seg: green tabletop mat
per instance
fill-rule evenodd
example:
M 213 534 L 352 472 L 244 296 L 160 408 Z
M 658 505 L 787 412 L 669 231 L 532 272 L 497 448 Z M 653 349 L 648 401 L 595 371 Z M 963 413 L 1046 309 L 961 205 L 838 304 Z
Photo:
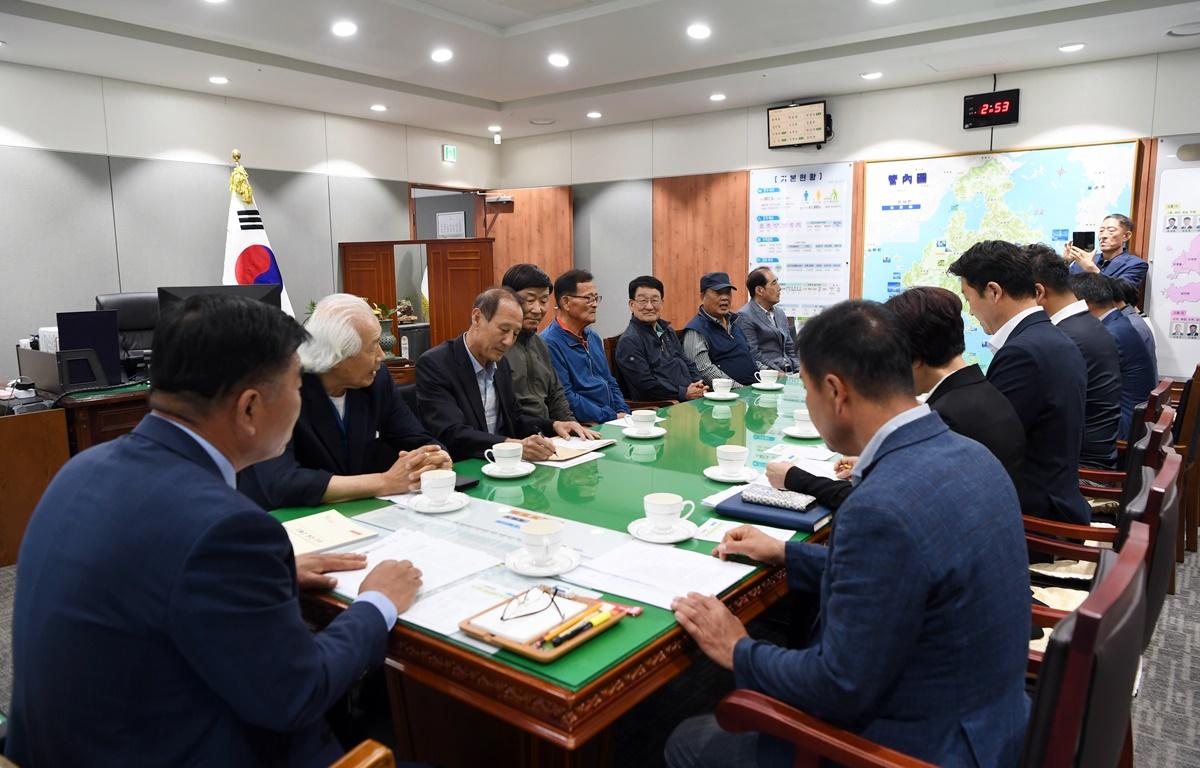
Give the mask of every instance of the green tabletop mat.
M 77 392 L 68 393 L 67 397 L 77 401 L 87 401 L 106 398 L 118 395 L 142 392 L 150 390 L 150 386 L 148 382 L 140 382 L 102 390 L 81 390 Z
M 531 475 L 513 480 L 494 480 L 482 475 L 483 460 L 466 460 L 455 463 L 456 473 L 479 479 L 480 484 L 465 492 L 471 496 L 623 532 L 631 521 L 643 517 L 642 496 L 652 492 L 675 492 L 697 504 L 691 519 L 700 525 L 715 513 L 700 504 L 702 499 L 728 486 L 702 477 L 703 468 L 716 464 L 715 447 L 728 443 L 743 444 L 750 448 L 750 464 L 762 470 L 771 457 L 764 452 L 779 443 L 820 444 L 819 440 L 795 441 L 782 435 L 781 429 L 792 424 L 791 412 L 804 405 L 802 388 L 791 386 L 778 393 L 762 393 L 748 387 L 737 390 L 740 399 L 725 404 L 702 399 L 660 409 L 668 435 L 650 441 L 625 437 L 619 427 L 604 425 L 598 431 L 618 443 L 603 450 L 603 458 L 562 470 L 539 465 Z M 617 626 L 552 663 L 542 664 L 503 650 L 491 657 L 570 690 L 577 690 L 670 629 L 676 624 L 670 611 L 642 604 L 645 609 L 641 617 L 627 617 Z M 312 507 L 274 510 L 273 514 L 283 522 L 333 507 L 349 517 L 390 505 L 377 498 Z M 675 546 L 707 554 L 714 543 L 693 539 Z M 604 596 L 628 604 L 640 604 L 618 596 Z M 807 534 L 796 534 L 795 541 L 806 540 Z M 456 644 L 480 653 L 469 645 Z M 412 628 L 434 635 L 420 627 Z

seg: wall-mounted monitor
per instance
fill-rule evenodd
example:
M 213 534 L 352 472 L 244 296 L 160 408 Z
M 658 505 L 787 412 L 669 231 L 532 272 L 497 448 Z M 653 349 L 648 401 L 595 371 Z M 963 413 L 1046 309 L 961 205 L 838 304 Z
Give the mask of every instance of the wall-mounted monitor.
M 831 122 L 826 111 L 826 101 L 820 100 L 768 108 L 768 145 L 770 149 L 824 144 L 829 140 L 831 133 Z

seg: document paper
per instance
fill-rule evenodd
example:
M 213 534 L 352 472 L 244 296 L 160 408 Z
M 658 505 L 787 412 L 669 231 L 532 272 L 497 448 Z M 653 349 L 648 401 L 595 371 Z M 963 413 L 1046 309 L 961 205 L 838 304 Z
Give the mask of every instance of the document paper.
M 379 563 L 389 559 L 409 561 L 422 572 L 422 586 L 418 594 L 425 594 L 499 564 L 501 560 L 478 550 L 438 539 L 417 531 L 401 530 L 352 551 L 367 555 L 367 567 L 361 570 L 336 572 L 329 574 L 337 579 L 334 593 L 351 600 L 358 595 L 364 577 Z
M 358 541 L 375 537 L 378 532 L 350 519 L 335 510 L 331 509 L 323 512 L 292 520 L 283 524 L 291 542 L 295 556 L 328 550 Z

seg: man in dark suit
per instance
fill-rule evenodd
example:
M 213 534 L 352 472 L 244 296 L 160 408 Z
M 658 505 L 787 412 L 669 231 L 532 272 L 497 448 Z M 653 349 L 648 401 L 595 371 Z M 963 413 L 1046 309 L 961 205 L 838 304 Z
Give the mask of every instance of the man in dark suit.
M 555 435 L 555 424 L 548 419 L 532 418 L 517 407 L 509 364 L 504 358 L 522 328 L 524 314 L 518 296 L 507 288 L 492 288 L 478 295 L 472 310 L 470 328 L 460 336 L 425 352 L 418 360 L 416 374 L 418 403 L 423 421 L 437 439 L 448 448 L 454 460 L 483 457 L 484 452 L 495 444 L 508 441 L 523 443 L 523 458 L 527 461 L 544 461 L 556 452 L 553 443 L 543 435 Z
M 1001 241 L 983 241 L 972 246 L 948 268 L 958 278 L 972 315 L 979 320 L 985 332 L 993 334 L 987 343 L 994 353 L 986 378 L 1011 401 L 1024 427 L 1026 443 L 1025 458 L 1014 479 L 1024 514 L 1082 524 L 1090 522 L 1090 509 L 1078 488 L 1079 453 L 1083 435 L 1086 392 L 1086 365 L 1076 345 L 1052 324 L 1036 300 L 1036 289 L 1027 257 L 1017 245 Z
M 420 487 L 420 475 L 432 469 L 451 469 L 451 459 L 409 409 L 383 362 L 385 354 L 379 342 L 381 326 L 365 300 L 349 294 L 333 294 L 320 300 L 305 325 L 311 337 L 298 349 L 302 364 L 301 411 L 287 449 L 280 457 L 254 465 L 239 473 L 238 488 L 266 508 L 315 505 L 351 499 L 403 493 Z
M 301 617 L 292 548 L 282 525 L 234 488 L 236 470 L 280 454 L 289 439 L 299 408 L 300 365 L 295 350 L 306 334 L 292 319 L 265 305 L 232 296 L 194 296 L 159 321 L 153 340 L 151 411 L 131 434 L 78 454 L 58 473 L 34 512 L 22 545 L 13 618 L 14 687 L 6 753 L 21 766 L 327 765 L 342 751 L 323 725 L 323 714 L 365 671 L 383 661 L 396 614 L 411 605 L 421 581 L 409 562 L 385 561 L 365 577 L 358 599 L 315 636 Z
M 1099 320 L 1115 341 L 1117 350 L 1122 383 L 1118 436 L 1122 439 L 1128 439 L 1134 409 L 1138 404 L 1146 401 L 1149 393 L 1157 383 L 1156 362 L 1127 318 L 1116 307 L 1112 284 L 1105 276 L 1093 274 L 1072 275 L 1071 286 L 1075 293 L 1086 301 L 1090 313 Z
M 961 301 L 954 293 L 939 287 L 914 287 L 894 296 L 883 305 L 896 316 L 911 349 L 915 390 L 928 393 L 926 403 L 950 429 L 983 445 L 1001 462 L 1010 477 L 1015 476 L 1024 458 L 1024 429 L 1010 402 L 987 380 L 977 364 L 968 365 L 963 356 L 965 345 Z M 773 486 L 813 495 L 822 506 L 837 510 L 852 488 L 852 483 L 815 476 L 787 461 L 767 464 L 767 477 Z
M 1080 460 L 1081 466 L 1104 469 L 1115 469 L 1117 460 L 1116 445 L 1120 417 L 1121 377 L 1115 341 L 1098 320 L 1089 313 L 1087 303 L 1077 298 L 1070 288 L 1071 277 L 1065 262 L 1050 248 L 1041 244 L 1025 246 L 1035 282 L 1038 303 L 1050 316 L 1050 320 L 1074 342 L 1085 360 L 1087 374 L 1084 438 L 1081 447 Z
M 820 594 L 820 616 L 811 644 L 795 651 L 750 638 L 741 623 L 717 598 L 693 593 L 674 601 L 676 619 L 711 659 L 733 672 L 737 687 L 759 691 L 887 747 L 939 765 L 1016 765 L 1029 716 L 1024 684 L 1030 616 L 1028 565 L 1018 499 L 1002 466 L 985 447 L 949 430 L 939 416 L 914 400 L 909 345 L 894 316 L 875 302 L 851 301 L 831 307 L 807 322 L 797 340 L 811 418 L 831 449 L 860 456 L 852 478 L 857 487 L 841 507 L 828 546 L 774 540 L 749 525 L 732 530 L 713 553 L 723 557 L 737 554 L 786 569 L 790 589 Z M 669 766 L 791 766 L 792 747 L 763 734 L 722 732 L 710 715 L 681 723 L 666 745 Z
M 739 325 L 759 369 L 774 369 L 786 373 L 793 373 L 799 370 L 799 362 L 796 358 L 791 326 L 782 308 L 778 306 L 781 299 L 781 286 L 778 278 L 769 267 L 759 267 L 748 274 L 746 284 L 749 302 L 737 313 L 741 321 Z

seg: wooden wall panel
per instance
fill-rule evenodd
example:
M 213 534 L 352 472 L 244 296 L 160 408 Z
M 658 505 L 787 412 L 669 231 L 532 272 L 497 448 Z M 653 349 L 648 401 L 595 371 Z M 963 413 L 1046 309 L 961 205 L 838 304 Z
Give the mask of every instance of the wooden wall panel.
M 864 236 L 865 174 L 865 162 L 859 161 L 853 164 L 853 198 L 851 216 L 850 275 L 849 298 L 854 299 L 862 298 L 864 263 Z
M 492 284 L 493 266 L 492 243 L 485 239 L 449 239 L 438 241 L 427 241 L 430 299 L 431 347 L 462 333 L 468 327 L 472 308 L 477 295 Z
M 64 409 L 57 409 L 0 417 L 0 447 L 5 458 L 5 469 L 0 474 L 0 567 L 16 563 L 20 543 L 32 513 L 43 493 L 56 473 L 69 458 L 67 429 Z
M 666 293 L 663 316 L 677 328 L 682 327 L 695 314 L 699 301 L 699 277 L 706 272 L 725 271 L 739 290 L 734 294 L 733 308 L 737 309 L 746 303 L 744 283 L 748 270 L 748 171 L 728 173 L 653 179 L 653 254 L 654 274 L 663 281 Z
M 339 244 L 341 274 L 342 282 L 341 291 L 365 298 L 371 302 L 394 307 L 396 300 L 396 283 L 394 261 L 394 245 L 391 241 L 380 243 L 349 243 Z
M 492 190 L 487 195 L 507 195 L 513 198 L 512 205 L 487 205 L 484 230 L 478 235 L 494 238 L 493 257 L 494 278 L 492 283 L 498 286 L 505 270 L 518 263 L 534 263 L 549 274 L 552 280 L 573 267 L 573 223 L 571 187 L 541 187 L 526 189 Z

